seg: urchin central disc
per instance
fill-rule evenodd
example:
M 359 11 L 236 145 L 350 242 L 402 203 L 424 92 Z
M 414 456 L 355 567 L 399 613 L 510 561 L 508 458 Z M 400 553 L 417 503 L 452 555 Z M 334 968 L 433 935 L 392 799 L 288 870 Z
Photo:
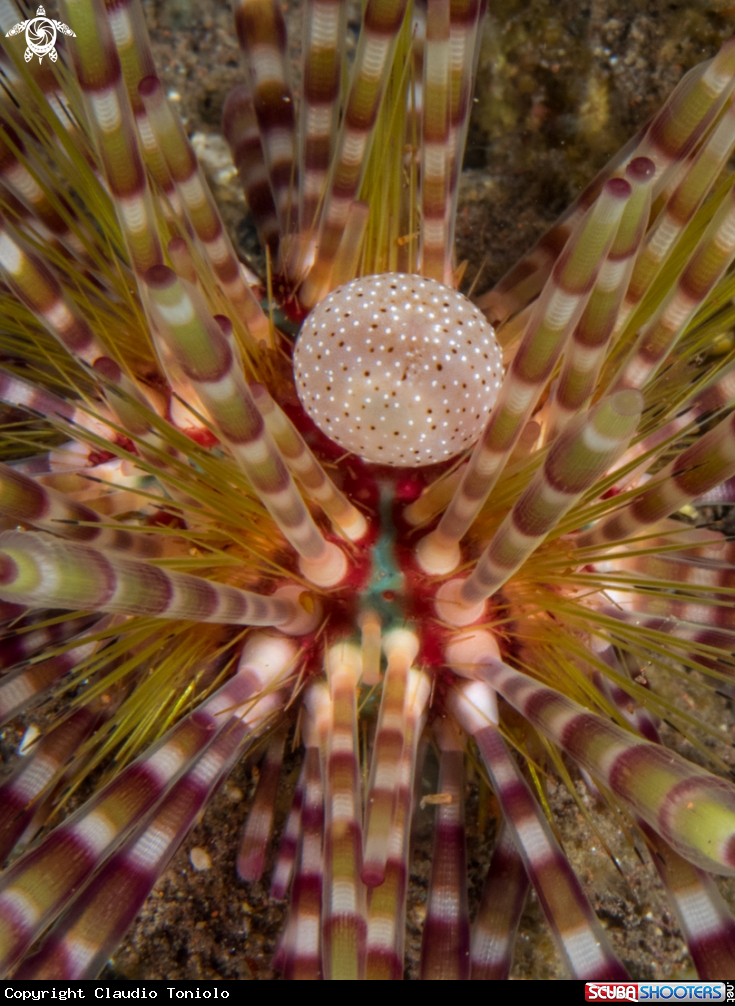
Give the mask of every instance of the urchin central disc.
M 296 387 L 303 406 L 317 425 L 329 438 L 368 461 L 396 466 L 416 466 L 445 460 L 467 448 L 478 438 L 499 390 L 502 374 L 501 352 L 489 323 L 467 297 L 432 280 L 412 275 L 389 273 L 358 279 L 333 291 L 306 318 L 296 343 L 294 358 Z

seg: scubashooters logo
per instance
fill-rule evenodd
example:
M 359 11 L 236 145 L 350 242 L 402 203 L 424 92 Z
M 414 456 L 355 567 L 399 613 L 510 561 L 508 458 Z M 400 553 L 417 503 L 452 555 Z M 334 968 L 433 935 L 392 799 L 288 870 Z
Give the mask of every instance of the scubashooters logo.
M 726 982 L 585 982 L 585 1000 L 602 1002 L 615 1000 L 662 1002 L 724 1002 L 730 997 L 726 995 Z
M 26 62 L 30 61 L 34 54 L 38 56 L 40 64 L 44 55 L 48 55 L 52 62 L 57 61 L 57 53 L 55 47 L 57 35 L 59 31 L 65 34 L 76 37 L 76 33 L 71 30 L 67 25 L 57 20 L 47 17 L 43 6 L 39 6 L 36 12 L 36 17 L 17 23 L 7 32 L 5 37 L 13 36 L 25 31 L 25 36 L 27 47 L 24 56 Z

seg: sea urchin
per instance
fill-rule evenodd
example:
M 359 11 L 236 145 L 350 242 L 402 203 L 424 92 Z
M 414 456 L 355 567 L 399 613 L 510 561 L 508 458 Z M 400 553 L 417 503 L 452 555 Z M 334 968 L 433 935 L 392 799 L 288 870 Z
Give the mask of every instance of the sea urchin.
M 205 804 L 238 759 L 266 750 L 237 863 L 243 881 L 261 879 L 287 743 L 304 754 L 271 880 L 273 897 L 291 899 L 274 963 L 286 978 L 400 979 L 404 972 L 407 884 L 417 803 L 434 805 L 433 850 L 422 931 L 421 978 L 506 978 L 525 896 L 532 886 L 571 976 L 622 979 L 627 973 L 556 837 L 545 794 L 553 777 L 569 783 L 576 764 L 592 798 L 614 807 L 638 850 L 649 849 L 701 976 L 732 975 L 735 926 L 710 875 L 735 875 L 735 796 L 716 732 L 651 682 L 668 674 L 701 695 L 732 691 L 734 549 L 724 534 L 685 521 L 696 501 L 731 504 L 735 461 L 732 322 L 735 190 L 725 167 L 735 145 L 735 43 L 689 73 L 647 128 L 588 188 L 548 236 L 475 306 L 455 291 L 454 221 L 483 7 L 474 0 L 367 0 L 350 69 L 342 64 L 347 8 L 340 0 L 314 0 L 306 5 L 301 86 L 290 87 L 283 16 L 272 0 L 238 0 L 234 15 L 247 78 L 227 99 L 223 124 L 268 260 L 262 285 L 240 265 L 188 139 L 156 74 L 138 0 L 67 0 L 61 14 L 72 36 L 57 60 L 24 59 L 11 31 L 24 17 L 6 0 L 0 6 L 5 45 L 0 149 L 1 397 L 8 407 L 0 481 L 0 611 L 4 624 L 0 710 L 3 723 L 39 711 L 1 792 L 0 964 L 17 977 L 89 978 L 99 973 Z M 479 782 L 470 802 L 497 832 L 482 899 L 470 929 L 465 842 L 468 769 Z M 690 761 L 663 744 L 671 725 L 688 739 Z M 419 801 L 433 760 L 439 777 Z

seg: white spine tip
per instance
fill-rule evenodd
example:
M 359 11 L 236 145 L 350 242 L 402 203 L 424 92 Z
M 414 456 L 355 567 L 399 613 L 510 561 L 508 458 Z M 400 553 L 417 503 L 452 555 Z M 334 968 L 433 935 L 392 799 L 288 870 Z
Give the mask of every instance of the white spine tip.
M 295 643 L 288 639 L 268 632 L 257 632 L 248 637 L 242 652 L 238 667 L 238 673 L 249 671 L 257 677 L 260 683 L 260 688 L 264 689 L 278 679 L 292 664 L 298 651 Z
M 408 664 L 412 663 L 418 653 L 419 647 L 419 641 L 417 635 L 413 632 L 407 629 L 395 629 L 385 634 L 383 641 L 383 648 L 387 659 L 390 660 L 393 656 L 404 655 Z
M 410 504 L 404 509 L 403 514 L 404 520 L 412 527 L 417 527 L 428 517 L 417 504 L 420 503 L 422 498 L 421 497 L 415 502 Z
M 299 567 L 303 576 L 318 587 L 327 588 L 339 585 L 348 573 L 348 565 L 346 557 L 342 550 L 334 543 L 327 542 L 325 549 L 321 556 L 316 559 L 299 558 Z
M 289 636 L 300 636 L 308 634 L 316 630 L 322 617 L 322 607 L 312 595 L 307 594 L 302 587 L 293 584 L 284 586 L 275 591 L 273 596 L 276 598 L 291 601 L 295 610 L 293 617 L 287 622 L 278 627 L 280 631 Z M 310 602 L 311 612 L 302 602 L 302 597 L 305 593 Z
M 327 734 L 332 714 L 332 704 L 326 682 L 318 681 L 309 687 L 306 691 L 304 701 L 307 713 L 304 731 L 304 742 L 306 746 L 316 747 Z
M 499 721 L 498 716 L 496 692 L 487 683 L 479 681 L 459 681 L 449 696 L 449 707 L 463 728 L 469 733 L 473 735 L 490 725 L 497 725 Z
M 433 531 L 420 540 L 416 548 L 416 560 L 421 569 L 429 575 L 446 575 L 452 572 L 459 564 L 461 557 L 460 549 L 458 544 L 454 544 L 448 547 L 440 545 L 437 541 Z
M 368 522 L 360 511 L 353 508 L 350 521 L 342 524 L 341 529 L 344 535 L 352 542 L 358 542 L 365 536 L 368 530 Z
M 326 669 L 330 679 L 335 673 L 347 672 L 354 676 L 355 680 L 359 678 L 362 667 L 361 651 L 357 646 L 346 642 L 341 642 L 329 648 L 326 653 L 325 660 Z
M 426 673 L 412 669 L 409 673 L 407 692 L 407 709 L 409 713 L 417 718 L 422 715 L 431 695 L 432 684 L 432 680 Z
M 435 609 L 439 618 L 445 623 L 458 627 L 462 627 L 472 625 L 483 617 L 486 605 L 485 600 L 469 605 L 462 600 L 461 592 L 464 580 L 457 578 L 442 584 L 435 597 Z
M 499 650 L 495 638 L 487 631 L 478 629 L 468 633 L 463 633 L 455 637 L 446 647 L 445 654 L 447 662 L 455 673 L 463 677 L 472 679 L 476 676 L 475 669 L 479 661 L 486 657 L 500 658 Z

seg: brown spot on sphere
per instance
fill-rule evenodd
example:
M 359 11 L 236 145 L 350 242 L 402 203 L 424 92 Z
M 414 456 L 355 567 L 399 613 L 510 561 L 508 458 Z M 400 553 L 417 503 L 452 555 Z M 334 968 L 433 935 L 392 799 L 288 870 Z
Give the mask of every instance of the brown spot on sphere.
M 464 295 L 420 276 L 389 273 L 358 279 L 333 291 L 306 318 L 296 343 L 294 358 L 297 392 L 306 411 L 325 434 L 351 452 L 370 462 L 412 467 L 444 460 L 461 452 L 477 440 L 498 393 L 502 377 L 501 352 L 489 322 Z

